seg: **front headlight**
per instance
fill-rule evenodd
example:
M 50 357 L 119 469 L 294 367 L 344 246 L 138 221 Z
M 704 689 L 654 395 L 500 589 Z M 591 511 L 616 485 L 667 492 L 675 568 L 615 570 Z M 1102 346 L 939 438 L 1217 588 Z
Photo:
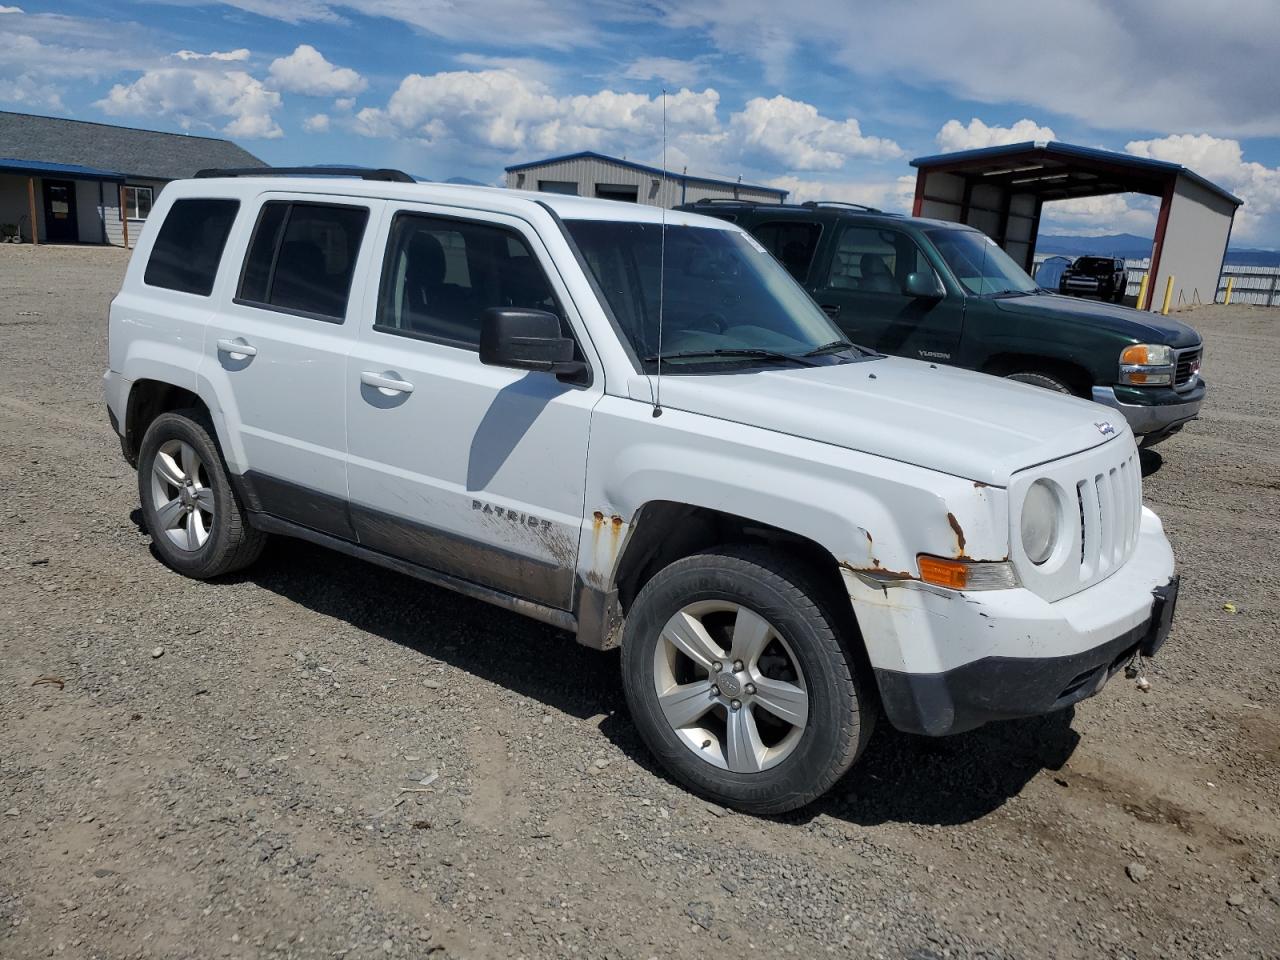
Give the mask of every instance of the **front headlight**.
M 1033 564 L 1041 565 L 1048 560 L 1057 545 L 1062 513 L 1057 493 L 1049 481 L 1041 479 L 1036 481 L 1028 490 L 1023 503 L 1021 521 L 1021 536 L 1024 552 Z
M 1119 383 L 1129 385 L 1170 385 L 1174 377 L 1173 352 L 1169 345 L 1156 344 L 1135 344 L 1124 349 L 1120 356 L 1120 370 Z

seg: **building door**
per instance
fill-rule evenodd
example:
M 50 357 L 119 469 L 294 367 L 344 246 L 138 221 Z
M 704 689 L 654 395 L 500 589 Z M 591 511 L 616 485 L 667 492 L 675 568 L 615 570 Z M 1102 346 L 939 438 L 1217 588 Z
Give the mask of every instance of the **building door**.
M 75 184 L 71 181 L 43 179 L 44 234 L 41 239 L 50 242 L 75 242 L 79 239 L 76 213 Z

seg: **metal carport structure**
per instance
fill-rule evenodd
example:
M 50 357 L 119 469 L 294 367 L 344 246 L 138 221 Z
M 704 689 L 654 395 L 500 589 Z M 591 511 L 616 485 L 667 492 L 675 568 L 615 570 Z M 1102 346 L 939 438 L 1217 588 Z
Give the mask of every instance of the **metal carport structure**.
M 1243 201 L 1210 181 L 1179 164 L 1053 141 L 1025 142 L 918 158 L 910 162 L 918 171 L 912 215 L 969 224 L 987 233 L 1030 273 L 1044 202 L 1123 193 L 1138 193 L 1162 198 L 1153 243 L 1146 296 L 1138 309 L 1148 308 L 1174 277 L 1172 289 L 1189 301 L 1197 295 L 1211 303 L 1215 295 L 1235 213 Z

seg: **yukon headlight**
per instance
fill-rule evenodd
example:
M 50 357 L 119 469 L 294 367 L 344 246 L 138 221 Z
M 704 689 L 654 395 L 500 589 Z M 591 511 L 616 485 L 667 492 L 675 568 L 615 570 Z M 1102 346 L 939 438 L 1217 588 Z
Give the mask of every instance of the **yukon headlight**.
M 1035 482 L 1028 490 L 1023 503 L 1021 519 L 1021 536 L 1024 552 L 1033 564 L 1040 565 L 1048 560 L 1057 545 L 1061 520 L 1061 512 L 1059 498 L 1050 482 L 1042 479 Z
M 1120 373 L 1119 380 L 1121 384 L 1145 386 L 1150 385 L 1171 385 L 1173 377 L 1173 351 L 1168 345 L 1156 344 L 1135 344 L 1124 349 L 1120 356 Z

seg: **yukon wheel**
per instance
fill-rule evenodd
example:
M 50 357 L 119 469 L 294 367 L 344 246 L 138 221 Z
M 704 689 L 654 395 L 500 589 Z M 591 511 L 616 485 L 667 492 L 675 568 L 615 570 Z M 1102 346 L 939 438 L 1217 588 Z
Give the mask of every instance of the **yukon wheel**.
M 1069 385 L 1056 375 L 1035 371 L 1020 371 L 1011 373 L 1005 375 L 1007 379 L 1029 384 L 1065 394 L 1075 394 Z
M 266 536 L 247 524 L 242 507 L 228 479 L 219 450 L 213 438 L 213 427 L 201 410 L 187 410 L 159 415 L 147 429 L 141 445 L 138 464 L 139 491 L 145 525 L 157 552 L 168 566 L 188 576 L 205 579 L 246 567 L 260 555 Z
M 647 745 L 674 777 L 692 789 L 728 806 L 755 813 L 778 813 L 800 807 L 824 793 L 855 761 L 870 734 L 874 714 L 871 685 L 865 683 L 836 602 L 807 569 L 758 549 L 744 548 L 687 557 L 662 570 L 644 587 L 629 612 L 623 644 L 624 686 L 633 717 Z

